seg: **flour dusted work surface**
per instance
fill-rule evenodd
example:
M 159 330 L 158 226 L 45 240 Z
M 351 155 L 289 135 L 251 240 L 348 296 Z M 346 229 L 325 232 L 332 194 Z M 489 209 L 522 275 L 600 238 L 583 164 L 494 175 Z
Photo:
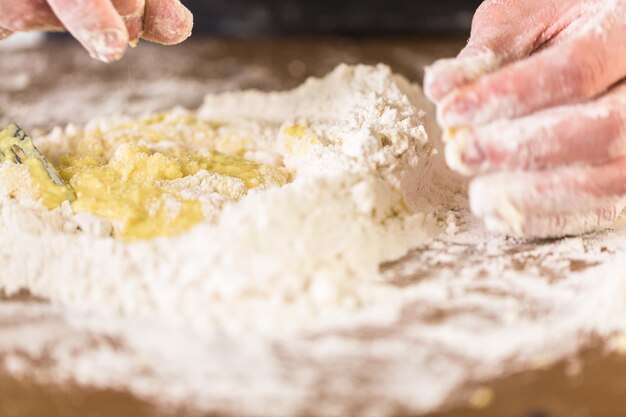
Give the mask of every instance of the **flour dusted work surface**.
M 323 79 L 312 79 L 293 91 L 278 93 L 242 92 L 208 96 L 198 112 L 177 109 L 137 118 L 118 117 L 90 122 L 84 127 L 58 128 L 34 141 L 40 151 L 57 170 L 76 198 L 59 198 L 58 185 L 44 174 L 38 159 L 4 162 L 0 168 L 2 228 L 12 245 L 2 246 L 4 265 L 0 286 L 9 294 L 23 289 L 69 308 L 110 316 L 139 317 L 164 323 L 191 326 L 200 331 L 213 330 L 286 332 L 303 328 L 315 328 L 380 309 L 393 292 L 381 281 L 380 265 L 405 255 L 410 249 L 430 240 L 438 232 L 437 209 L 429 199 L 433 147 L 425 130 L 420 89 L 384 67 L 341 66 Z M 29 248 L 29 257 L 12 257 L 14 246 Z M 4 136 L 21 139 L 24 134 L 12 126 Z
M 267 313 L 251 318 L 234 313 L 226 320 L 219 316 L 195 331 L 183 324 L 197 306 L 181 304 L 166 319 L 154 321 L 155 305 L 141 312 L 107 310 L 93 313 L 103 304 L 81 305 L 81 298 L 50 302 L 18 294 L 0 300 L 0 415 L 39 416 L 115 415 L 120 416 L 399 416 L 438 412 L 437 416 L 513 416 L 534 415 L 571 416 L 590 408 L 590 415 L 622 415 L 620 352 L 624 353 L 624 264 L 626 235 L 623 224 L 600 234 L 547 242 L 518 241 L 487 233 L 466 211 L 462 182 L 452 181 L 438 168 L 439 156 L 432 156 L 417 199 L 415 215 L 435 208 L 439 228 L 429 229 L 438 236 L 397 261 L 386 263 L 373 275 L 354 281 L 339 294 L 360 294 L 359 302 L 320 301 L 304 319 L 287 314 L 305 310 L 287 297 L 274 299 Z M 213 226 L 225 207 L 242 203 L 252 194 L 280 190 L 298 180 L 285 162 L 247 144 L 233 141 L 263 119 L 284 140 L 282 127 L 296 127 L 288 132 L 320 135 L 314 125 L 275 119 L 268 105 L 255 115 L 243 107 L 236 109 L 248 120 L 242 128 L 227 116 L 237 105 L 209 98 L 202 112 L 170 111 L 139 117 L 140 112 L 171 108 L 179 103 L 196 109 L 207 92 L 256 87 L 274 91 L 299 84 L 302 74 L 324 75 L 338 62 L 388 62 L 412 80 L 420 79 L 418 69 L 440 56 L 452 56 L 465 42 L 389 41 L 270 41 L 252 45 L 234 42 L 198 40 L 170 49 L 140 47 L 123 63 L 105 67 L 90 61 L 78 46 L 60 43 L 4 55 L 0 63 L 0 120 L 20 122 L 70 185 L 78 191 L 94 177 L 109 183 L 122 174 L 123 160 L 148 175 L 143 183 L 130 174 L 123 186 L 181 207 L 195 193 L 180 194 L 181 185 L 212 197 L 203 199 L 198 223 L 198 206 L 187 206 L 189 216 L 169 218 L 179 231 L 164 237 L 158 222 L 142 227 L 116 205 L 110 214 L 88 212 L 99 206 L 98 195 L 83 195 L 63 213 L 79 218 L 62 232 L 70 238 L 99 236 L 120 245 L 146 245 L 146 240 L 180 238 L 204 221 Z M 156 137 L 167 131 L 177 142 L 156 148 L 152 140 L 135 147 L 125 123 L 139 123 Z M 96 156 L 104 149 L 122 149 L 81 164 L 73 149 L 53 146 L 71 139 Z M 35 130 L 74 121 L 79 125 L 105 115 L 106 123 L 94 122 L 45 134 Z M 66 277 L 58 277 L 48 288 L 25 282 L 38 294 L 60 291 Z M 84 132 L 114 126 L 104 142 Z M 191 158 L 187 151 L 209 137 L 211 146 Z M 76 294 L 91 292 L 90 282 L 75 278 Z M 9 252 L 24 266 L 30 247 Z M 235 297 L 233 292 L 203 306 L 206 311 Z M 436 146 L 427 111 L 424 120 L 430 143 Z M 308 110 L 289 105 L 290 111 L 310 120 Z M 323 128 L 343 116 L 334 108 Z M 256 298 L 254 292 L 236 300 L 244 306 Z M 125 200 L 132 212 L 140 212 L 147 207 Z M 47 84 L 36 82 L 45 71 L 55 80 Z M 150 290 L 128 286 L 126 297 Z M 578 358 L 576 352 L 595 346 L 595 353 Z M 251 104 L 266 95 L 244 93 Z M 133 234 L 120 234 L 121 224 L 130 224 Z M 603 361 L 605 351 L 615 352 L 615 361 Z M 55 262 L 73 262 L 70 251 Z M 51 222 L 56 228 L 46 235 L 59 235 L 60 223 Z M 216 179 L 212 182 L 189 182 L 199 177 Z M 178 281 L 182 287 L 197 288 L 191 283 Z M 463 407 L 458 413 L 445 411 L 451 407 Z M 120 112 L 134 117 L 107 117 Z M 75 203 L 87 214 L 76 215 Z M 109 191 L 121 198 L 118 186 Z M 239 167 L 224 173 L 224 165 Z M 429 241 L 430 233 L 415 239 Z M 107 287 L 105 300 L 115 292 Z M 279 286 L 275 294 L 289 293 Z M 163 62 L 178 62 L 168 69 Z

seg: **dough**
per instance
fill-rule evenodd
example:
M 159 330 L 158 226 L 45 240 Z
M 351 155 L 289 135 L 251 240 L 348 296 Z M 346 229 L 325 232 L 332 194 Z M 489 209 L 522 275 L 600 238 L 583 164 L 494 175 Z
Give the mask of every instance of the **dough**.
M 279 93 L 239 92 L 208 96 L 198 112 L 177 109 L 137 119 L 122 117 L 93 121 L 83 128 L 69 126 L 34 139 L 36 145 L 77 191 L 77 198 L 51 210 L 38 198 L 36 185 L 22 166 L 7 161 L 0 166 L 0 223 L 5 238 L 0 247 L 0 288 L 10 293 L 23 289 L 71 308 L 103 315 L 139 317 L 198 328 L 289 332 L 319 326 L 371 310 L 394 289 L 382 282 L 379 264 L 401 257 L 410 249 L 431 239 L 439 230 L 436 210 L 428 195 L 433 147 L 424 128 L 421 91 L 385 66 L 341 66 L 323 79 L 312 79 L 293 91 Z M 264 175 L 251 182 L 241 175 L 239 164 L 251 164 Z M 192 222 L 175 223 L 188 203 L 193 206 Z M 128 233 L 138 215 L 142 233 Z M 16 194 L 16 178 L 29 186 Z M 16 253 L 16 248 L 29 248 L 28 253 Z M 215 165 L 215 155 L 226 159 Z

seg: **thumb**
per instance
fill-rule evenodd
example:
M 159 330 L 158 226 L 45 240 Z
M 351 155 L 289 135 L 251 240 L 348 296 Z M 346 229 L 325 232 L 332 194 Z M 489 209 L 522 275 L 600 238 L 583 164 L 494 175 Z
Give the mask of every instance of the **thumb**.
M 424 83 L 425 95 L 434 102 L 438 103 L 454 90 L 476 80 L 484 75 L 495 71 L 505 65 L 523 58 L 533 52 L 547 34 L 548 29 L 557 18 L 561 8 L 556 1 L 518 0 L 485 0 L 478 9 L 473 20 L 470 40 L 467 45 L 460 53 L 457 58 L 441 60 L 426 68 Z
M 145 5 L 144 30 L 143 39 L 153 42 L 165 45 L 170 45 L 177 44 L 188 38 L 191 34 L 193 26 L 193 14 L 178 0 L 146 0 Z

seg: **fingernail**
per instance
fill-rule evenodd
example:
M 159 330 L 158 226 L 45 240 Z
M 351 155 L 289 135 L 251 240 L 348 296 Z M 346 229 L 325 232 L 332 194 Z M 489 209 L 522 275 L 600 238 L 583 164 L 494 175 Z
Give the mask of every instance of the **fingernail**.
M 466 94 L 456 93 L 444 100 L 444 102 L 438 107 L 437 114 L 438 121 L 442 126 L 453 127 L 463 126 L 472 124 L 475 111 L 477 105 L 476 100 Z
M 445 147 L 445 157 L 446 163 L 450 169 L 465 176 L 470 176 L 473 174 L 468 168 L 462 161 L 463 145 L 455 141 L 448 143 Z
M 119 60 L 125 53 L 129 41 L 127 33 L 121 31 L 117 29 L 110 29 L 108 30 L 95 32 L 87 36 L 86 44 L 92 58 L 97 59 L 103 62 L 108 63 Z
M 463 129 L 457 136 L 457 140 L 464 143 L 464 151 L 461 156 L 463 163 L 468 166 L 471 166 L 478 170 L 483 166 L 487 159 L 487 155 L 473 132 L 468 129 Z
M 497 180 L 500 177 L 496 176 L 486 177 L 479 177 L 473 180 L 470 184 L 468 192 L 470 207 L 473 214 L 479 217 L 496 217 L 497 213 L 495 202 L 501 198 L 499 191 L 501 191 L 500 184 Z
M 505 227 L 508 233 L 515 235 L 522 235 L 526 219 L 526 215 L 522 209 L 515 204 L 510 195 L 509 190 L 510 185 L 506 175 L 499 175 L 497 174 L 489 177 L 479 177 L 471 182 L 469 189 L 469 197 L 471 210 L 475 215 L 484 219 L 490 219 L 501 227 Z
M 482 171 L 484 162 L 486 161 L 486 156 L 484 151 L 478 144 L 472 132 L 468 129 L 457 129 L 453 139 L 448 142 L 445 149 L 446 162 L 451 169 L 465 176 L 472 176 Z
M 456 136 L 460 129 L 460 128 L 453 127 L 444 129 L 442 136 L 442 141 L 443 141 L 445 145 L 454 140 Z

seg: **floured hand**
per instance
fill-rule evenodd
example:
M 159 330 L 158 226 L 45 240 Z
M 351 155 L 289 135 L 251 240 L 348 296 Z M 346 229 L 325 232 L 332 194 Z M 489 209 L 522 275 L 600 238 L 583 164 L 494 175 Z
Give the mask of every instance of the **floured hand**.
M 470 187 L 470 202 L 475 214 L 485 219 L 491 229 L 527 237 L 551 237 L 582 233 L 609 226 L 619 215 L 626 203 L 626 82 L 620 82 L 626 75 L 626 0 L 486 0 L 476 13 L 469 44 L 456 59 L 438 61 L 426 71 L 425 92 L 438 105 L 439 122 L 449 129 L 446 138 L 446 157 L 450 167 L 464 174 L 477 176 Z
M 129 43 L 133 43 L 141 38 L 150 41 L 167 45 L 179 43 L 190 36 L 193 23 L 193 15 L 177 0 L 93 0 L 89 1 L 77 0 L 1 0 L 0 5 L 0 40 L 15 32 L 26 31 L 68 31 L 88 50 L 92 57 L 105 62 L 111 62 L 120 59 L 125 52 Z

